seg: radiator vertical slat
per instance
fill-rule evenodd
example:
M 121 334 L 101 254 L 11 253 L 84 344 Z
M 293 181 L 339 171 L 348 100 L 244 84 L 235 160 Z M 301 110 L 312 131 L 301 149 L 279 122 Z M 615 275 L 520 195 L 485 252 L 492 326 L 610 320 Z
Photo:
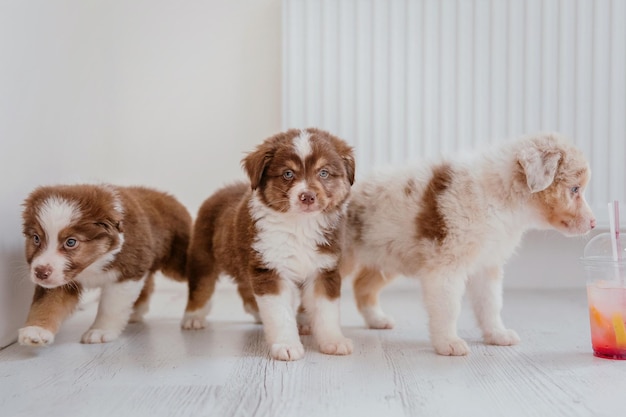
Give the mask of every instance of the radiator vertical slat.
M 356 35 L 357 31 L 354 17 L 356 5 L 354 0 L 339 2 L 338 13 L 338 26 L 334 28 L 338 38 L 339 49 L 338 56 L 338 79 L 339 96 L 337 112 L 338 118 L 337 133 L 344 132 L 355 132 L 357 119 L 356 114 L 356 80 L 355 73 L 357 72 L 356 59 Z M 357 139 L 352 135 L 349 139 L 354 144 Z
M 610 67 L 609 58 L 610 38 L 609 33 L 610 29 L 609 1 L 600 2 L 596 0 L 593 4 L 592 37 L 592 80 L 591 95 L 592 99 L 591 136 L 594 140 L 592 154 L 592 158 L 590 162 L 592 166 L 606 166 L 609 159 L 608 139 L 609 135 L 609 113 L 608 109 L 609 95 Z M 605 182 L 592 191 L 595 200 L 608 195 L 609 181 Z
M 541 66 L 539 76 L 540 80 L 541 102 L 540 126 L 542 130 L 548 129 L 552 126 L 558 126 L 558 85 L 559 57 L 559 15 L 558 2 L 555 1 L 541 2 L 542 41 Z
M 613 0 L 611 5 L 610 15 L 611 37 L 611 49 L 610 53 L 611 61 L 610 69 L 609 126 L 609 150 L 610 160 L 608 172 L 609 194 L 606 199 L 616 198 L 611 194 L 611 190 L 622 190 L 622 196 L 626 196 L 626 24 L 626 2 L 619 0 Z M 626 201 L 622 201 L 622 205 L 626 206 Z
M 507 54 L 508 30 L 508 6 L 507 2 L 497 1 L 492 1 L 490 25 L 491 27 L 490 46 L 492 53 L 490 57 L 490 67 L 492 68 L 491 85 L 491 99 L 490 97 L 491 109 L 489 118 L 490 126 L 490 140 L 494 141 L 507 135 L 507 93 L 508 91 L 506 58 Z M 494 117 L 495 113 L 499 115 Z
M 481 147 L 489 143 L 539 131 L 560 131 L 573 138 L 589 158 L 593 171 L 592 182 L 587 195 L 601 221 L 606 220 L 605 202 L 615 198 L 626 201 L 626 1 L 616 0 L 283 0 L 283 107 L 283 124 L 287 127 L 319 126 L 346 138 L 355 148 L 359 178 L 375 167 Z
M 570 0 L 561 0 L 559 6 L 559 41 L 558 45 L 559 57 L 558 84 L 558 117 L 557 130 L 570 137 L 575 137 L 575 123 L 571 122 L 575 120 L 576 108 L 576 25 L 576 9 Z
M 475 94 L 474 87 L 474 56 L 473 52 L 474 26 L 473 20 L 474 16 L 473 10 L 471 2 L 461 1 L 457 3 L 458 9 L 457 20 L 457 41 L 458 45 L 457 54 L 457 77 L 456 75 L 457 89 L 456 95 L 457 103 L 457 107 L 456 111 L 457 117 L 456 124 L 457 143 L 458 149 L 468 149 L 472 147 L 472 133 L 474 129 L 473 99 Z
M 423 2 L 406 1 L 407 13 L 407 38 L 411 46 L 407 52 L 407 80 L 406 89 L 407 117 L 406 136 L 404 139 L 407 144 L 406 147 L 407 152 L 405 158 L 409 159 L 417 155 L 423 154 L 423 144 L 425 141 L 421 140 L 424 129 L 424 115 L 423 108 L 424 87 L 423 83 L 424 75 L 424 39 L 423 32 L 425 16 L 423 10 Z
M 388 3 L 389 9 L 388 30 L 389 34 L 387 48 L 389 52 L 389 80 L 388 114 L 389 122 L 384 139 L 379 142 L 389 143 L 389 160 L 393 163 L 402 163 L 405 154 L 406 122 L 406 75 L 407 63 L 406 10 L 402 1 L 395 0 Z

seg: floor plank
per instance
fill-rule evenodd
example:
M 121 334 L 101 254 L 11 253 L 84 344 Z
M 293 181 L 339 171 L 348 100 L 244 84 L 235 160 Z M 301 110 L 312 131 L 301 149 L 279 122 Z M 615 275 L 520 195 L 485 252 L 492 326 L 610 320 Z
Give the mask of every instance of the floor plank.
M 187 292 L 184 285 L 161 280 L 145 322 L 130 325 L 119 340 L 105 345 L 82 345 L 78 341 L 95 316 L 94 296 L 63 327 L 53 346 L 41 349 L 11 345 L 0 352 L 0 409 L 5 416 L 237 416 L 449 416 L 456 415 L 507 416 L 615 416 L 624 414 L 622 397 L 626 389 L 626 361 L 603 360 L 591 356 L 585 294 L 582 288 L 567 290 L 510 290 L 505 293 L 504 320 L 522 336 L 522 343 L 514 347 L 483 346 L 470 310 L 465 306 L 459 323 L 460 335 L 467 339 L 473 352 L 465 358 L 436 356 L 427 340 L 426 320 L 416 283 L 405 282 L 390 286 L 381 297 L 384 308 L 396 318 L 396 330 L 366 330 L 347 289 L 342 300 L 342 322 L 346 335 L 354 340 L 355 353 L 344 358 L 319 354 L 310 336 L 302 337 L 307 351 L 303 360 L 291 363 L 270 361 L 261 328 L 246 315 L 231 284 L 221 283 L 215 297 L 208 330 L 185 333 L 178 328 Z

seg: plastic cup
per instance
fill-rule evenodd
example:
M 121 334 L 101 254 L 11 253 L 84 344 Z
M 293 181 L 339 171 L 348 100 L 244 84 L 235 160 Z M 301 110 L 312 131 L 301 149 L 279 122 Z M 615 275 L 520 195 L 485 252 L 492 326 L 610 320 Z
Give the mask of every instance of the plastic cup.
M 587 275 L 587 290 L 592 347 L 595 356 L 608 359 L 619 359 L 626 360 L 626 252 L 626 238 L 620 238 L 621 258 L 616 262 L 613 257 L 611 236 L 608 232 L 596 236 L 585 246 L 585 254 L 582 260 Z

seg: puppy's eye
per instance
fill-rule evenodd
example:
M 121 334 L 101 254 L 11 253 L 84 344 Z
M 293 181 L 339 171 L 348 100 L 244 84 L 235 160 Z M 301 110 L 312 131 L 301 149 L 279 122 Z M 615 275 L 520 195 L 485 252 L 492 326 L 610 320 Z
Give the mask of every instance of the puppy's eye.
M 33 239 L 33 243 L 37 246 L 39 246 L 41 242 L 40 238 L 38 234 L 33 234 L 32 239 Z
M 64 247 L 70 249 L 74 248 L 78 245 L 78 241 L 76 239 L 72 238 L 69 238 L 65 241 L 64 246 Z
M 577 194 L 579 192 L 580 188 L 579 186 L 575 186 L 571 188 L 571 193 L 573 194 Z
M 325 169 L 321 169 L 323 170 L 320 170 L 319 175 L 320 178 L 325 179 L 329 177 L 330 175 L 329 171 Z
M 285 170 L 283 174 L 283 178 L 286 180 L 292 180 L 294 177 L 295 176 L 293 171 L 289 170 Z

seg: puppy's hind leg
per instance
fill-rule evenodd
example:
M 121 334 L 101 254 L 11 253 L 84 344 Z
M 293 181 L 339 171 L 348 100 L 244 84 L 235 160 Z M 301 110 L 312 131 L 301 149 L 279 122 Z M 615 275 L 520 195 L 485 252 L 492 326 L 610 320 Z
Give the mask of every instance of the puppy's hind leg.
M 429 315 L 429 329 L 431 342 L 436 352 L 441 355 L 452 356 L 460 356 L 468 354 L 470 350 L 466 342 L 457 335 L 457 322 L 461 309 L 462 298 L 465 288 L 465 282 L 466 276 L 456 273 L 438 271 L 434 273 L 422 275 L 422 286 L 424 302 Z
M 238 292 L 243 302 L 245 311 L 250 314 L 254 317 L 256 323 L 261 324 L 261 318 L 259 312 L 259 308 L 256 301 L 252 288 L 248 281 L 239 281 L 237 285 Z
M 357 273 L 354 279 L 353 286 L 357 307 L 364 319 L 368 327 L 375 329 L 391 329 L 395 326 L 393 318 L 385 314 L 380 306 L 379 299 L 379 294 L 383 287 L 386 286 L 393 277 L 386 277 L 378 269 L 368 268 L 361 268 Z
M 502 300 L 502 281 L 503 273 L 501 267 L 490 267 L 478 274 L 471 276 L 468 283 L 470 296 L 476 318 L 482 331 L 485 343 L 489 344 L 505 346 L 518 344 L 520 340 L 518 334 L 514 331 L 505 327 L 501 318 Z
M 189 258 L 189 264 L 187 270 L 189 292 L 187 305 L 183 319 L 181 323 L 181 327 L 186 330 L 194 330 L 201 329 L 206 327 L 206 319 L 211 307 L 210 300 L 215 290 L 216 283 L 219 275 L 215 267 L 213 256 L 206 254 L 202 254 L 197 256 L 192 253 Z
M 104 343 L 114 340 L 119 336 L 126 326 L 132 311 L 133 305 L 137 299 L 143 287 L 146 276 L 138 280 L 130 280 L 108 284 L 102 288 L 98 310 L 95 321 L 90 328 L 82 337 L 81 342 L 90 344 L 97 343 Z
M 149 304 L 150 298 L 154 290 L 154 274 L 150 273 L 147 277 L 145 281 L 144 285 L 139 296 L 135 302 L 133 306 L 133 311 L 129 319 L 130 323 L 142 322 L 144 315 L 148 312 L 149 308 Z

